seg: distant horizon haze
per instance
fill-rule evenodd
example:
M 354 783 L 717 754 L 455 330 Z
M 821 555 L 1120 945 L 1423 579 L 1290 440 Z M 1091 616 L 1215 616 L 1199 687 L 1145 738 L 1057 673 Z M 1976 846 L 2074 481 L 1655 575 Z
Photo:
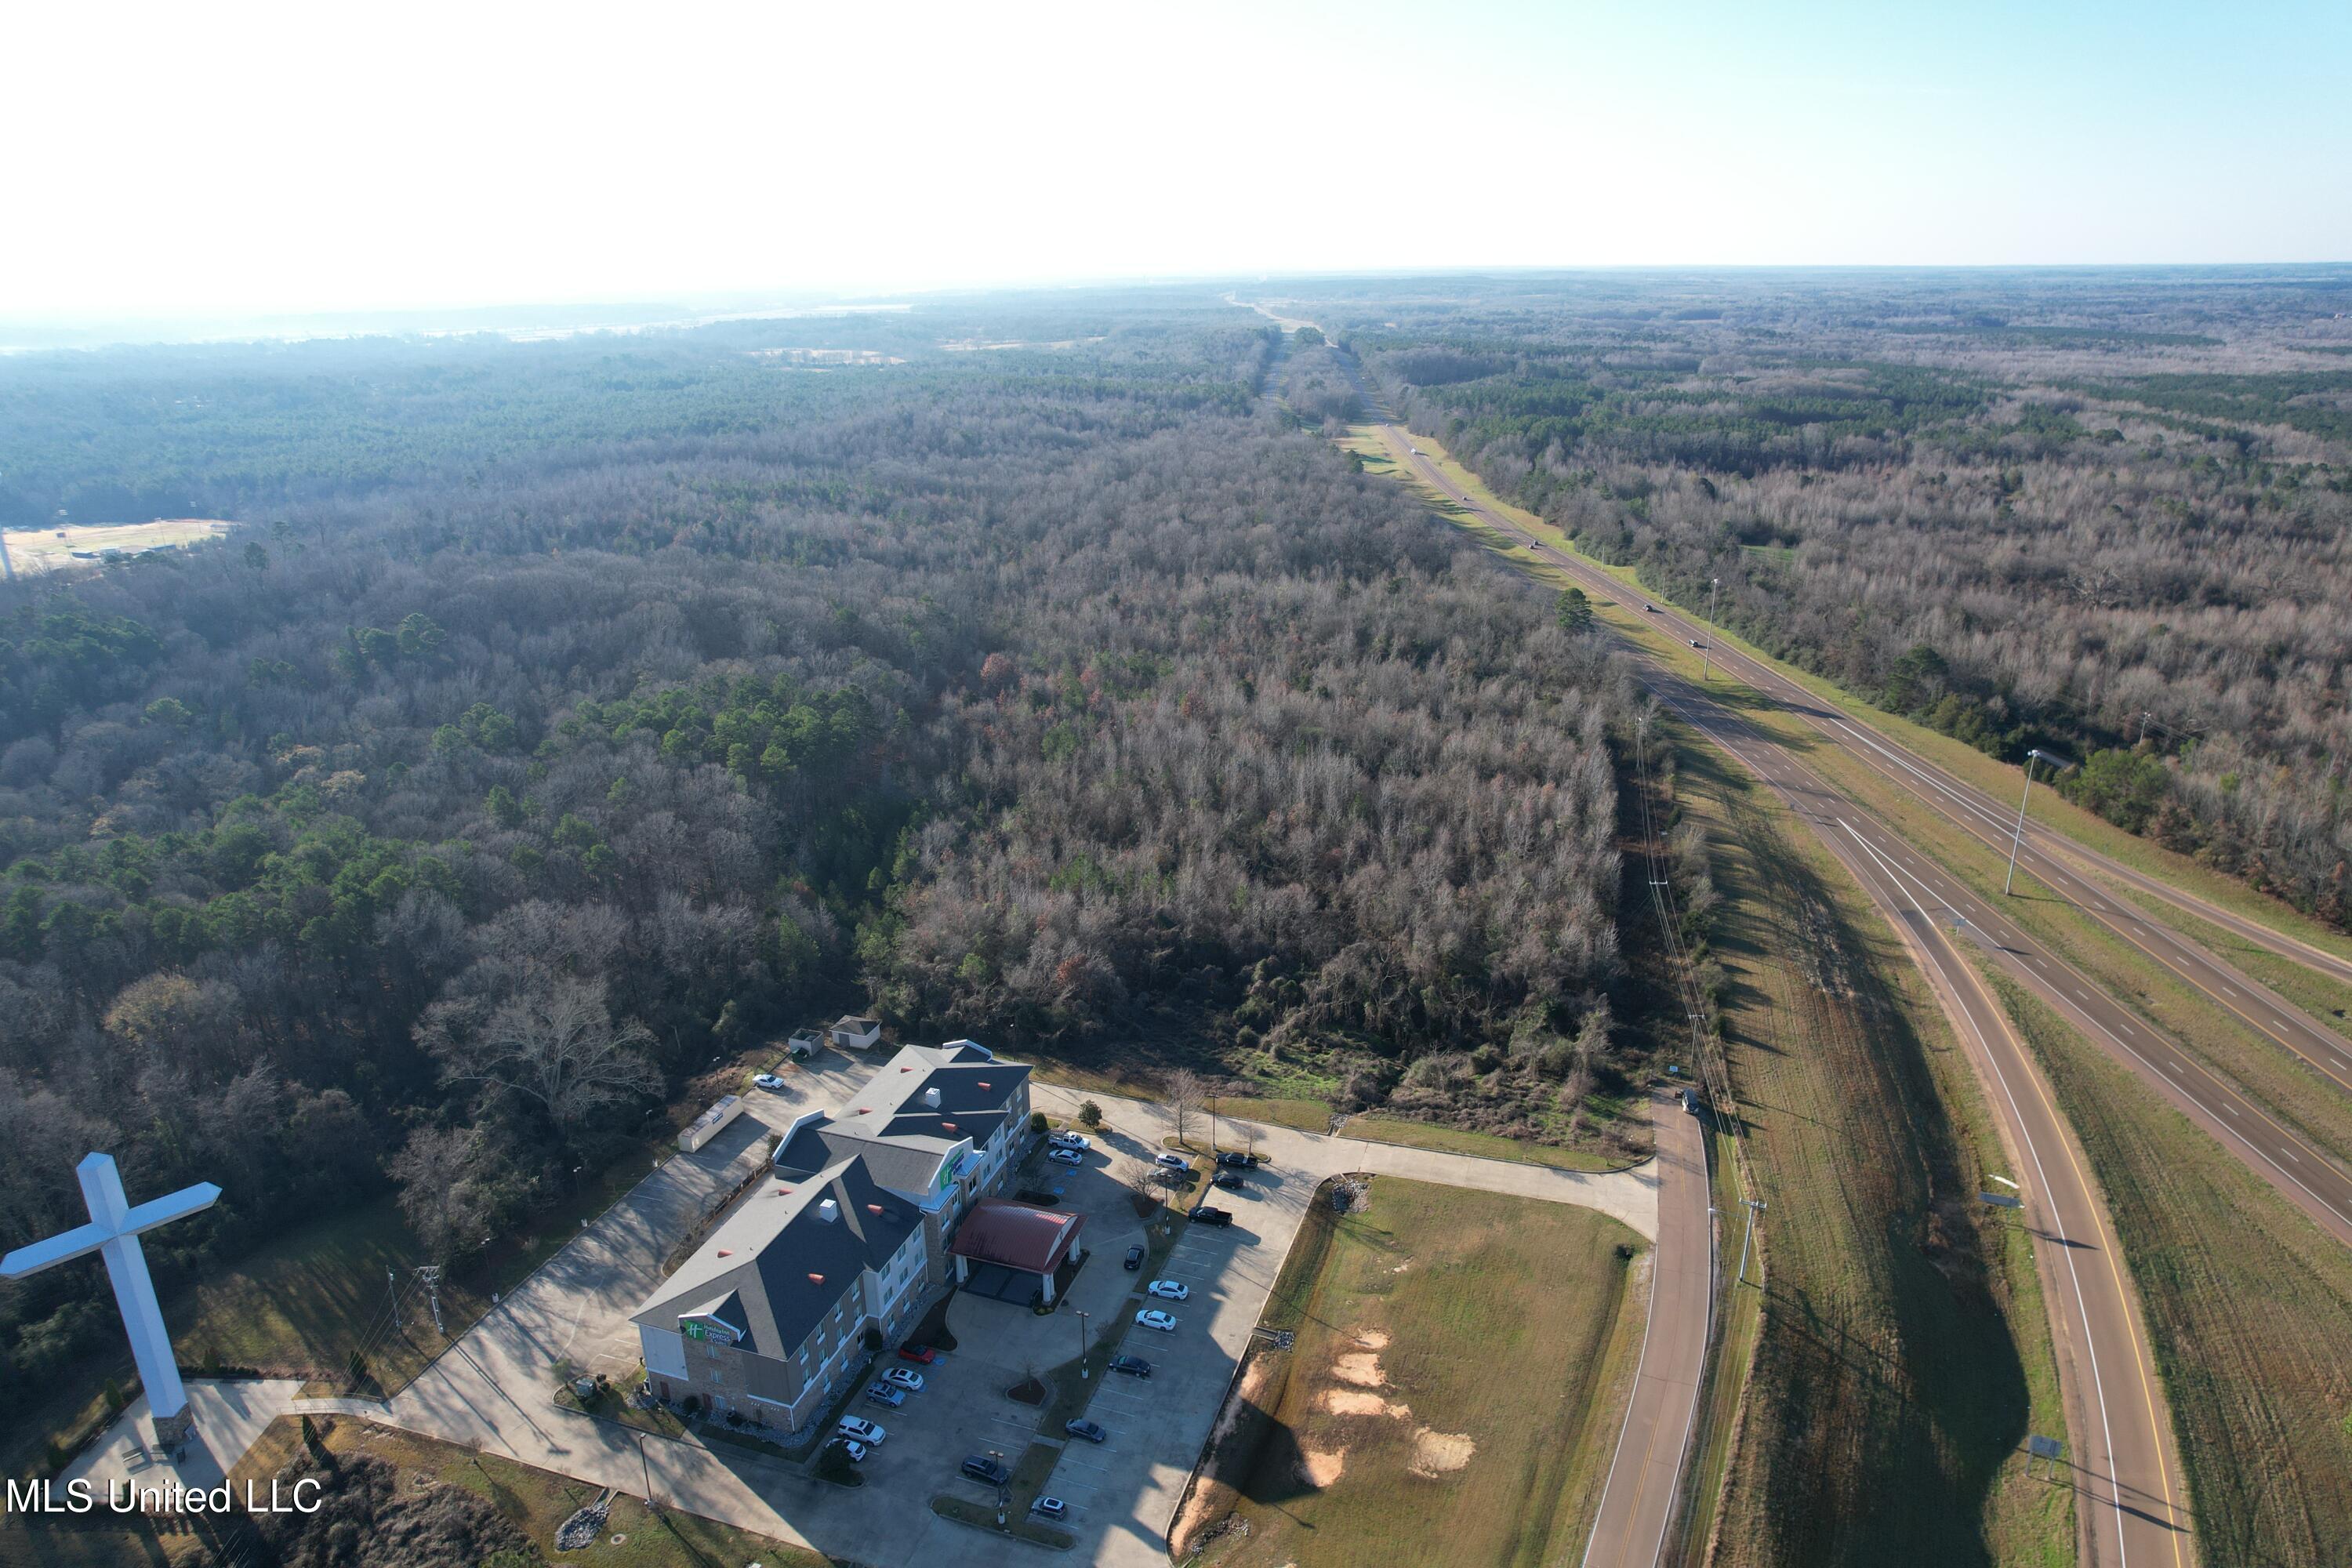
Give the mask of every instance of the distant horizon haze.
M 13 244 L 0 251 L 0 321 L 85 327 L 740 299 L 776 304 L 922 292 L 1248 277 L 1607 268 L 2313 264 L 2351 259 L 2352 7 L 2289 3 L 2225 13 L 2184 5 L 1885 8 L 1825 0 L 1764 9 L 1704 3 L 1654 16 L 1595 5 L 1474 4 L 1440 16 L 1395 4 L 1202 5 L 1178 16 L 1052 3 L 987 14 L 922 3 L 835 12 L 694 5 L 649 25 L 620 6 L 466 8 L 427 0 L 399 23 L 287 5 L 26 13 L 13 37 L 26 79 L 0 100 L 0 133 L 14 149 Z

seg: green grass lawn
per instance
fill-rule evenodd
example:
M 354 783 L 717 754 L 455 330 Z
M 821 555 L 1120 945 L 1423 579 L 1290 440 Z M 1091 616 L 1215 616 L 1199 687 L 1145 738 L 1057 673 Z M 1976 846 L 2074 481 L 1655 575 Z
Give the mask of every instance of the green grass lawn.
M 1349 1118 L 1343 1130 L 1344 1137 L 1576 1171 L 1601 1172 L 1626 1168 L 1647 1156 L 1613 1155 L 1596 1150 L 1567 1148 L 1410 1121 L 1374 1112 Z
M 1642 1238 L 1615 1221 L 1582 1208 L 1381 1177 L 1364 1210 L 1301 1232 L 1302 1251 L 1268 1310 L 1298 1325 L 1279 1401 L 1235 1507 L 1252 1533 L 1223 1537 L 1210 1560 L 1236 1564 L 1545 1563 L 1575 1558 L 1606 1470 L 1639 1324 L 1622 1331 L 1637 1298 L 1627 1283 Z
M 1621 1170 L 1646 1157 L 1614 1154 L 1593 1149 L 1564 1147 L 1426 1123 L 1373 1112 L 1349 1117 L 1341 1135 L 1347 1138 L 1580 1171 Z M 1267 1123 L 1317 1134 L 1328 1133 L 1334 1110 L 1327 1102 L 1295 1099 L 1220 1098 L 1217 1110 L 1222 1121 Z M 1246 1141 L 1227 1134 L 1219 1139 L 1219 1148 L 1246 1148 Z M 1205 1119 L 1193 1144 L 1204 1150 L 1208 1143 Z

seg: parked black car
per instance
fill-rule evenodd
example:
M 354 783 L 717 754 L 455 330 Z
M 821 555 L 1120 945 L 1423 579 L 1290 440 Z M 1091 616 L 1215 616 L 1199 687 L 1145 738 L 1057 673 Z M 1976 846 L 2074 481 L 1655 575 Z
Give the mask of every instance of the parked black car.
M 1125 1354 L 1112 1356 L 1108 1364 L 1110 1371 L 1145 1379 L 1151 1377 L 1152 1366 L 1150 1362 L 1140 1357 Z
M 1189 1217 L 1196 1223 L 1213 1226 L 1229 1226 L 1233 1219 L 1229 1211 L 1208 1205 L 1201 1205 L 1191 1210 Z
M 1066 1435 L 1074 1437 L 1079 1437 L 1098 1445 L 1107 1442 L 1108 1435 L 1107 1429 L 1088 1419 L 1076 1418 L 1066 1422 Z
M 1124 1267 L 1129 1271 L 1139 1270 L 1146 1250 L 1142 1245 L 1137 1244 L 1129 1248 L 1125 1257 Z
M 968 1456 L 960 1468 L 964 1476 L 991 1485 L 1001 1486 L 1007 1485 L 1012 1478 L 1008 1468 L 999 1460 L 985 1455 Z
M 1240 1173 L 1230 1171 L 1221 1171 L 1213 1179 L 1213 1184 L 1220 1188 L 1230 1190 L 1244 1190 L 1247 1184 Z
M 1217 1164 L 1230 1168 L 1252 1168 L 1260 1163 L 1260 1157 L 1255 1154 L 1234 1151 L 1228 1151 L 1218 1154 Z

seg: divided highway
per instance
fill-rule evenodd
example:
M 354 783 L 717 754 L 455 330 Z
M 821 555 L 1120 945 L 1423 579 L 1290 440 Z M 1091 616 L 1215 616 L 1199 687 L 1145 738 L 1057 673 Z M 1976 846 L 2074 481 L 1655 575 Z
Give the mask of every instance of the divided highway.
M 2192 1076 L 2188 1060 L 2142 1035 L 2148 1057 L 2128 1055 L 2126 1012 L 2078 975 L 2052 961 L 1875 818 L 1810 771 L 1779 741 L 1682 679 L 1653 664 L 1647 683 L 1663 702 L 1774 790 L 1850 872 L 1912 948 L 1969 1051 L 2014 1157 L 2063 1366 L 2083 1557 L 2087 1563 L 2191 1565 L 2196 1560 L 2168 1415 L 2135 1295 L 2099 1193 L 2031 1057 L 1957 942 L 1970 927 L 2006 970 L 2093 1038 L 2114 1044 L 2142 1073 L 2205 1124 L 2277 1172 L 2286 1170 L 2284 1130 L 2263 1125 L 2242 1100 L 2231 1112 L 2216 1080 Z M 1958 821 L 1977 818 L 1979 798 L 1875 740 L 1842 733 L 1856 727 L 1821 710 L 1813 696 L 1751 661 L 1739 660 L 1740 674 L 1760 691 L 1798 710 L 1836 741 L 1860 748 L 1906 787 L 1936 794 L 1938 807 Z M 1489 525 L 1515 537 L 1605 599 L 1622 598 L 1623 584 L 1532 537 L 1451 483 L 1404 431 L 1376 411 L 1381 436 L 1402 468 Z M 2352 1183 L 2326 1194 L 2306 1184 L 2299 1200 L 2352 1241 Z M 2069 871 L 2037 856 L 2036 871 L 2074 897 L 2087 886 Z M 1626 1505 L 1613 1468 L 1602 1518 Z M 1688 639 L 1704 632 L 1668 612 L 1664 629 Z M 1643 1553 L 1588 1561 L 1655 1563 L 1664 1542 Z
M 2035 942 L 1963 882 L 1873 819 L 1872 843 L 1905 857 L 1904 868 L 1943 918 L 1972 931 L 2005 970 L 2164 1096 L 2339 1240 L 2352 1246 L 2352 1173 L 2068 963 Z M 2106 892 L 2070 864 L 2069 856 L 2092 857 L 2074 845 L 2053 854 L 2029 826 L 2018 864 L 2089 918 L 2164 966 L 2210 1002 L 2302 1059 L 2315 1073 L 2352 1091 L 2352 1046 L 2262 984 Z M 1931 806 L 1958 829 L 2004 853 L 2016 820 L 1979 793 L 1833 710 L 1801 686 L 1745 655 L 1712 647 L 1718 666 L 1808 722 L 1818 735 L 1864 761 L 1876 774 Z M 1385 439 L 1423 481 L 1567 573 L 1600 599 L 1621 600 L 1631 592 L 1624 584 L 1528 534 L 1507 518 L 1464 495 L 1398 426 L 1382 425 Z M 1859 806 L 1796 762 L 1772 737 L 1740 721 L 1750 741 L 1742 760 L 1783 793 L 1836 802 L 1849 818 L 1861 819 Z M 1709 628 L 1661 605 L 1654 617 L 1666 634 L 1686 640 L 1711 640 Z M 2273 937 L 2289 957 L 2305 950 L 2290 939 Z

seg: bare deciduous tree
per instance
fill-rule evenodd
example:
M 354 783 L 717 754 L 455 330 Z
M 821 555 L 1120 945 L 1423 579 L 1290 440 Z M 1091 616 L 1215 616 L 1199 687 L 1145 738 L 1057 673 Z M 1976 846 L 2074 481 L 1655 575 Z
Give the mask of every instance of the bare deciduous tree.
M 419 1033 L 451 1080 L 485 1082 L 517 1091 L 540 1104 L 560 1126 L 575 1127 L 596 1110 L 623 1097 L 658 1094 L 662 1076 L 644 1052 L 654 1037 L 640 1023 L 614 1024 L 606 1004 L 604 981 L 563 977 L 502 1001 L 477 1024 L 463 1015 L 479 1010 L 464 1003 L 430 1012 Z
M 1161 1100 L 1171 1115 L 1173 1133 L 1178 1142 L 1189 1147 L 1192 1129 L 1207 1099 L 1206 1086 L 1201 1077 L 1191 1069 L 1179 1069 L 1170 1075 Z

